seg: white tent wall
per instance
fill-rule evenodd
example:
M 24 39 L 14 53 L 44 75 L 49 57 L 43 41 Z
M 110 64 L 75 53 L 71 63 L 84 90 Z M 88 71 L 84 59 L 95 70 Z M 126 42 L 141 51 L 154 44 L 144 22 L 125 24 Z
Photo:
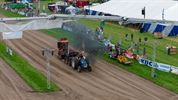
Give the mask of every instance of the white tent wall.
M 165 10 L 164 13 L 164 17 L 166 20 L 170 20 L 174 19 L 174 21 L 178 21 L 178 19 L 176 15 L 176 13 L 171 12 L 173 11 L 178 12 L 177 6 L 176 6 L 178 3 L 177 1 L 169 0 L 111 0 L 111 1 L 104 3 L 100 5 L 96 6 L 90 8 L 91 10 L 100 12 L 107 13 L 114 15 L 117 15 L 130 18 L 138 18 L 142 19 L 145 17 L 141 14 L 141 10 L 145 7 L 146 7 L 146 19 L 151 19 L 162 20 L 163 9 Z M 168 13 L 174 14 L 172 15 L 170 16 Z M 173 7 L 172 9 L 170 8 Z
M 153 33 L 156 27 L 157 27 L 157 23 L 152 23 L 148 31 L 149 33 Z
M 172 29 L 173 29 L 174 25 L 172 24 L 167 26 L 166 26 L 164 30 L 163 29 L 162 33 L 164 36 L 168 36 Z

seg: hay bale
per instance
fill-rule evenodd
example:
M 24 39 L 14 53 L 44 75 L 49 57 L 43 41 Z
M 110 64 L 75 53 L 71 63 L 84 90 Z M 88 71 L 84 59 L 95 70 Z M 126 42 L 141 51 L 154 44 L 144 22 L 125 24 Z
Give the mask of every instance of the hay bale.
M 173 46 L 168 46 L 166 47 L 168 55 L 173 55 L 177 54 L 177 47 Z
M 154 34 L 155 38 L 160 39 L 164 38 L 163 37 L 163 34 L 159 32 L 155 32 Z

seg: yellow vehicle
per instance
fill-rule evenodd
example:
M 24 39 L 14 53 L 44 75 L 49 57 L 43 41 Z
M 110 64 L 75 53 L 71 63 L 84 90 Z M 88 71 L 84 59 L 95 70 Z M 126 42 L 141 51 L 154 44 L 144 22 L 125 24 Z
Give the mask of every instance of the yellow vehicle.
M 128 60 L 125 55 L 119 55 L 117 58 L 117 59 L 119 62 L 120 63 L 128 65 L 132 63 L 129 61 Z

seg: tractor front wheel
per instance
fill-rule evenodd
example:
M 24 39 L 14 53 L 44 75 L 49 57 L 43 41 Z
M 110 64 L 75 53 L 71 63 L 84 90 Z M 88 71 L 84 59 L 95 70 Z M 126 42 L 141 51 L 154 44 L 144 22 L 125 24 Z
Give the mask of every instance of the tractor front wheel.
M 76 62 L 75 58 L 72 58 L 71 63 L 72 68 L 75 69 L 76 69 Z
M 79 65 L 77 70 L 80 74 L 81 70 L 81 67 Z

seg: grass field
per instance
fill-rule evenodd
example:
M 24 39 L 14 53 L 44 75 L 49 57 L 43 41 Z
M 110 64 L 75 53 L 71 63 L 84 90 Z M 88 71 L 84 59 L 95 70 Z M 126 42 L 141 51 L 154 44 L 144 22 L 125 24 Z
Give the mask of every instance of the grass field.
M 26 81 L 29 86 L 31 86 L 34 91 L 43 92 L 55 91 L 59 90 L 59 88 L 56 84 L 52 82 L 51 87 L 51 89 L 47 89 L 47 78 L 39 71 L 29 64 L 26 60 L 16 53 L 14 51 L 13 56 L 8 55 L 6 52 L 6 47 L 2 41 L 0 43 L 0 57 L 6 61 L 6 63 L 10 65 L 22 78 Z M 11 12 L 8 12 L 0 8 L 0 14 L 2 14 L 9 17 L 18 17 L 20 16 L 16 14 Z
M 5 11 L 4 9 L 0 8 L 0 14 L 4 15 L 8 17 L 25 17 L 22 15 L 20 15 L 16 13 Z

